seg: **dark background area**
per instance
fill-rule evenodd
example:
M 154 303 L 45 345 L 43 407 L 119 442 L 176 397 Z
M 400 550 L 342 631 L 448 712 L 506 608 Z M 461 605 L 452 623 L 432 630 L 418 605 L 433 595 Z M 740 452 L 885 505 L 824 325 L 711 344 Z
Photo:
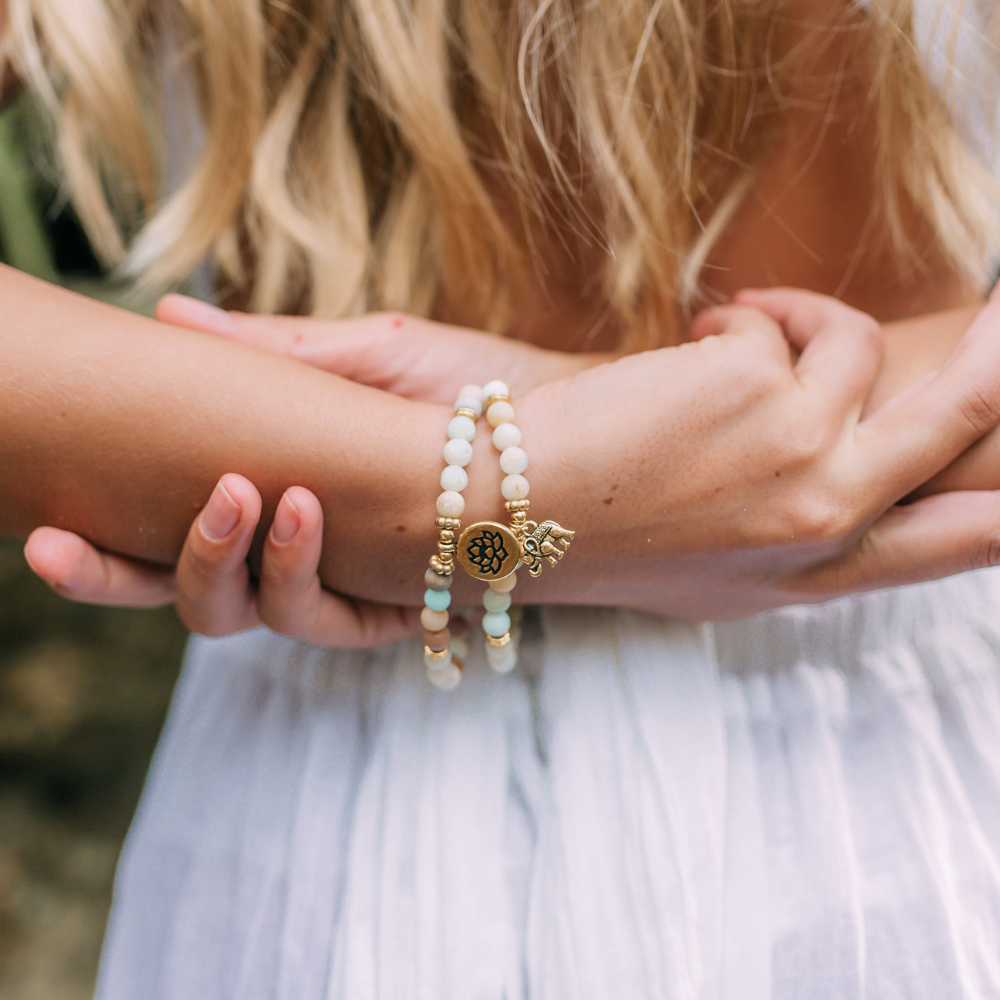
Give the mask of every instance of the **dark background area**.
M 0 539 L 0 1000 L 80 1000 L 91 997 L 110 902 L 115 867 L 175 682 L 187 634 L 170 608 L 148 611 L 88 607 L 64 601 L 28 570 L 19 541 Z M 0 260 L 81 292 L 149 312 L 150 304 L 139 302 L 128 287 L 103 274 L 59 188 L 51 161 L 44 118 L 28 98 L 22 98 L 0 113 Z

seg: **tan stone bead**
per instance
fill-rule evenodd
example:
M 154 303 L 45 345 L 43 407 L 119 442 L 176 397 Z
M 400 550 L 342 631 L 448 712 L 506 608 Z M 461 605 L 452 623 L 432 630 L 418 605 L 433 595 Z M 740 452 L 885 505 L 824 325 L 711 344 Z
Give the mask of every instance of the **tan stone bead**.
M 421 623 L 427 631 L 440 631 L 447 627 L 450 617 L 448 611 L 435 611 L 428 607 L 424 607 L 420 616 Z

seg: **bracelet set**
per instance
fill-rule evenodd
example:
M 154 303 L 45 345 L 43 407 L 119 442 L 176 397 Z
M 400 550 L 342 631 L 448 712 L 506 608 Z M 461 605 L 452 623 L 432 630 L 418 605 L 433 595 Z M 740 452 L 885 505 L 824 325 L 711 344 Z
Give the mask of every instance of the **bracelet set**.
M 447 430 L 448 440 L 444 448 L 445 467 L 440 478 L 442 492 L 436 501 L 438 544 L 425 575 L 426 589 L 421 621 L 424 627 L 424 658 L 430 681 L 442 689 L 452 689 L 461 680 L 467 648 L 461 637 L 453 637 L 448 627 L 452 585 L 456 560 L 469 575 L 488 584 L 482 600 L 485 611 L 482 620 L 487 661 L 496 672 L 509 673 L 517 662 L 517 636 L 511 613 L 511 594 L 517 582 L 516 569 L 523 563 L 532 577 L 539 576 L 545 559 L 555 566 L 569 547 L 575 533 L 550 520 L 539 523 L 527 519 L 529 483 L 524 475 L 529 460 L 521 445 L 521 432 L 513 422 L 515 415 L 506 383 L 491 380 L 485 386 L 467 385 L 460 390 Z M 466 469 L 472 458 L 478 418 L 484 413 L 492 429 L 493 444 L 500 453 L 500 466 L 505 475 L 500 488 L 511 523 L 481 521 L 460 529 L 466 502 L 462 494 L 469 482 Z

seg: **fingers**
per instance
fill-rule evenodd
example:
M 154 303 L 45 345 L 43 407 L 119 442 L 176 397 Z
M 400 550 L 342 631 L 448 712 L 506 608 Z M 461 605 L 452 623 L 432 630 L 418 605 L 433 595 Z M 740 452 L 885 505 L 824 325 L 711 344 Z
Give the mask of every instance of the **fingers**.
M 24 554 L 31 569 L 61 595 L 71 600 L 85 603 L 129 607 L 156 607 L 174 602 L 176 591 L 175 571 L 101 552 L 77 535 L 51 527 L 41 527 L 32 532 L 25 545 Z
M 804 387 L 814 389 L 831 400 L 843 401 L 859 411 L 858 404 L 863 405 L 873 386 L 884 357 L 884 338 L 879 324 L 869 315 L 846 305 L 831 297 L 801 290 L 779 288 L 768 290 L 745 290 L 734 296 L 737 303 L 759 309 L 780 324 L 785 335 L 801 355 L 795 367 L 795 374 Z
M 350 600 L 332 594 L 321 586 L 318 571 L 322 542 L 323 514 L 318 499 L 304 487 L 291 487 L 281 498 L 264 549 L 258 595 L 258 610 L 261 620 L 273 630 L 311 644 L 339 648 L 363 648 L 397 640 L 420 632 L 419 610 Z
M 192 524 L 177 566 L 177 611 L 183 622 L 193 631 L 208 635 L 224 635 L 254 627 L 261 624 L 256 612 L 255 594 L 250 582 L 246 558 L 261 511 L 261 499 L 255 487 L 243 477 L 235 474 L 226 474 L 221 478 L 206 506 Z
M 1000 491 L 973 491 L 944 494 L 926 498 L 909 505 L 892 507 L 876 521 L 853 550 L 835 561 L 809 571 L 798 581 L 820 601 L 845 593 L 870 590 L 926 581 L 973 569 L 1000 564 Z
M 941 368 L 907 387 L 864 419 L 858 427 L 859 454 L 863 456 L 866 477 L 876 493 L 893 501 L 906 495 L 946 466 L 1000 422 L 1000 299 L 994 298 L 985 306 Z

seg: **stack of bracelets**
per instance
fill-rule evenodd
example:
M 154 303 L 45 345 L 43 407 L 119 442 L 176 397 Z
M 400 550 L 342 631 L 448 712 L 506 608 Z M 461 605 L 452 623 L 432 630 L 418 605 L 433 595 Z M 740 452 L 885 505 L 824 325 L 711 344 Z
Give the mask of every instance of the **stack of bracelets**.
M 507 384 L 493 380 L 484 386 L 466 385 L 460 391 L 447 429 L 448 441 L 443 450 L 446 464 L 440 479 L 442 491 L 437 500 L 438 545 L 425 574 L 425 606 L 420 616 L 424 629 L 424 658 L 430 680 L 441 689 L 453 689 L 461 679 L 467 647 L 461 638 L 452 636 L 448 627 L 452 585 L 456 560 L 471 576 L 488 584 L 482 600 L 485 611 L 482 621 L 487 662 L 497 673 L 509 673 L 517 663 L 517 634 L 512 626 L 511 593 L 517 583 L 516 570 L 523 563 L 532 577 L 539 576 L 545 559 L 555 566 L 569 547 L 575 534 L 550 520 L 539 523 L 527 519 L 529 483 L 523 474 L 529 464 L 526 452 L 521 448 L 521 432 L 513 422 L 515 416 Z M 490 521 L 477 522 L 462 530 L 460 518 L 466 509 L 462 492 L 468 484 L 467 466 L 471 462 L 477 421 L 482 412 L 493 429 L 493 444 L 500 453 L 500 464 L 505 476 L 500 487 L 510 519 L 509 526 Z

